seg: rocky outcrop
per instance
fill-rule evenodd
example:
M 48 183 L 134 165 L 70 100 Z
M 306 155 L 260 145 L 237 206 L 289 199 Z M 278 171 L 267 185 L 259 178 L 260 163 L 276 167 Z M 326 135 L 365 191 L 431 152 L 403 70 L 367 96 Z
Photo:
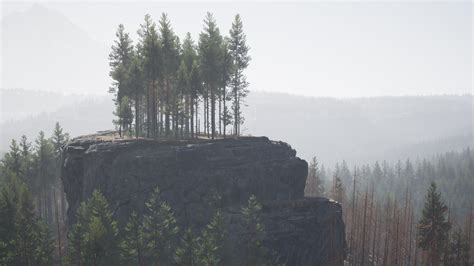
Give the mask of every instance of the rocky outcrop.
M 240 234 L 238 220 L 240 206 L 246 203 L 250 195 L 254 194 L 263 205 L 262 218 L 267 229 L 266 244 L 278 253 L 281 259 L 289 265 L 323 265 L 329 261 L 341 261 L 345 255 L 345 242 L 341 206 L 324 198 L 304 199 L 303 193 L 307 174 L 307 163 L 296 156 L 296 152 L 287 143 L 271 141 L 265 137 L 244 137 L 235 139 L 170 141 L 157 141 L 144 139 L 132 140 L 109 139 L 99 136 L 87 136 L 74 139 L 65 148 L 63 156 L 62 178 L 68 203 L 68 223 L 74 223 L 76 211 L 81 201 L 87 199 L 95 189 L 99 189 L 110 202 L 119 223 L 123 223 L 133 209 L 142 212 L 147 196 L 157 185 L 160 189 L 162 198 L 172 206 L 178 221 L 182 226 L 199 228 L 206 224 L 213 213 L 211 206 L 218 205 L 223 211 L 230 224 L 230 236 L 238 238 Z

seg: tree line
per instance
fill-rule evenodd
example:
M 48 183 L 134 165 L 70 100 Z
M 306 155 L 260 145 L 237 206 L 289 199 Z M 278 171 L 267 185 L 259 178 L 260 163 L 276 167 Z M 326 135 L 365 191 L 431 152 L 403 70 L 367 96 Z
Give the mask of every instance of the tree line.
M 126 224 L 123 228 L 119 228 L 110 208 L 106 200 L 99 191 L 95 190 L 89 200 L 82 203 L 76 214 L 77 220 L 70 232 L 67 262 L 72 265 L 112 265 L 116 264 L 127 265 L 222 265 L 229 256 L 229 253 L 239 253 L 242 265 L 263 265 L 272 261 L 271 253 L 261 244 L 266 231 L 260 220 L 260 214 L 261 206 L 254 195 L 250 197 L 246 206 L 241 207 L 242 222 L 247 231 L 247 236 L 238 244 L 242 247 L 241 251 L 232 251 L 228 249 L 228 234 L 227 221 L 218 207 L 205 227 L 199 231 L 188 228 L 180 228 L 170 205 L 160 197 L 160 190 L 155 188 L 145 203 L 145 212 L 141 215 L 134 211 L 130 215 Z
M 3 260 L 0 265 L 49 265 L 55 253 L 55 258 L 61 255 L 65 240 L 65 218 L 67 205 L 60 178 L 61 156 L 62 150 L 70 135 L 64 132 L 60 125 L 56 123 L 53 133 L 49 139 L 42 130 L 33 144 L 23 135 L 19 141 L 12 139 L 9 150 L 0 161 L 0 229 L 0 256 Z M 56 243 L 54 253 L 49 251 L 53 244 L 53 239 Z
M 241 110 L 248 91 L 248 84 L 244 72 L 250 60 L 241 18 L 236 14 L 228 36 L 222 36 L 212 13 L 207 12 L 203 26 L 197 45 L 188 32 L 183 41 L 175 34 L 168 16 L 163 12 L 157 25 L 148 14 L 137 31 L 139 38 L 136 46 L 122 24 L 118 28 L 115 41 L 109 56 L 111 70 L 110 75 L 114 81 L 108 92 L 114 93 L 114 101 L 116 106 L 114 122 L 118 128 L 120 133 L 151 138 L 195 138 L 200 134 L 213 138 L 230 134 L 237 136 L 241 133 L 241 126 L 244 121 Z

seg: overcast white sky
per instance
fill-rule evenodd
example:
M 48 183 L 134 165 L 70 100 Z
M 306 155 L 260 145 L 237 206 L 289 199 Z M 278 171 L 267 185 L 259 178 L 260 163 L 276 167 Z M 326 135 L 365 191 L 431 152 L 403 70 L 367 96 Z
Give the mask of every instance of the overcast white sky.
M 162 11 L 168 13 L 175 31 L 181 38 L 188 30 L 196 39 L 202 27 L 202 20 L 207 10 L 213 12 L 223 33 L 227 34 L 234 14 L 241 13 L 252 59 L 247 74 L 252 90 L 274 91 L 316 96 L 350 97 L 392 95 L 457 94 L 472 93 L 472 60 L 473 6 L 471 1 L 459 2 L 385 2 L 381 3 L 367 2 L 322 2 L 276 3 L 268 2 L 250 3 L 228 2 L 224 3 L 212 2 L 201 3 L 196 1 L 172 3 L 90 2 L 40 2 L 43 6 L 64 14 L 71 22 L 84 30 L 90 37 L 107 46 L 111 46 L 117 25 L 122 22 L 128 31 L 135 33 L 145 14 L 149 13 L 157 21 Z M 23 12 L 32 6 L 31 2 L 16 3 L 2 2 L 2 17 L 15 11 Z M 109 81 L 106 71 L 104 72 L 104 87 Z

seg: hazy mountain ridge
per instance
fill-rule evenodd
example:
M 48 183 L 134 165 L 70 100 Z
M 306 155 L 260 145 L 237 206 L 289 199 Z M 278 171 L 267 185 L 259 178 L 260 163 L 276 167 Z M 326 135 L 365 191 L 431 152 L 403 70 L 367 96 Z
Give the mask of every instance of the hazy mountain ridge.
M 35 5 L 23 12 L 15 12 L 4 17 L 1 22 L 2 40 L 2 53 L 1 68 L 2 75 L 1 88 L 18 88 L 63 91 L 69 92 L 90 91 L 102 86 L 108 88 L 107 79 L 108 67 L 106 59 L 108 55 L 108 47 L 101 44 L 90 38 L 87 33 L 69 21 L 65 16 L 58 12 L 44 7 L 36 3 Z
M 275 93 L 252 92 L 249 96 L 244 111 L 245 116 L 244 133 L 254 135 L 264 135 L 276 140 L 282 140 L 291 144 L 302 158 L 308 159 L 316 155 L 326 166 L 331 166 L 336 162 L 344 159 L 350 163 L 371 163 L 376 160 L 393 160 L 418 157 L 473 146 L 472 127 L 473 121 L 472 114 L 473 96 L 418 96 L 396 97 L 354 98 L 349 99 L 317 98 Z M 10 90 L 2 95 L 2 102 L 9 103 L 15 102 L 11 97 L 20 97 L 23 102 L 27 103 L 30 111 L 36 110 L 36 114 L 25 118 L 22 105 L 8 104 L 8 116 L 17 118 L 1 124 L 1 139 L 0 150 L 7 150 L 11 138 L 19 138 L 23 133 L 33 139 L 40 130 L 51 131 L 55 122 L 59 121 L 72 136 L 76 136 L 112 128 L 113 110 L 113 103 L 110 95 L 96 96 L 57 94 L 22 90 Z M 49 105 L 42 104 L 41 97 L 47 98 L 57 106 L 55 110 Z
M 472 111 L 473 96 L 420 96 L 357 98 L 350 99 L 314 98 L 287 95 L 255 94 L 250 96 L 245 125 L 255 135 L 265 134 L 272 138 L 282 139 L 292 144 L 305 159 L 316 155 L 324 162 L 332 163 L 344 160 L 355 163 L 371 162 L 382 159 L 391 159 L 395 160 L 407 154 L 399 150 L 421 143 L 435 143 L 439 141 L 448 139 L 457 145 L 443 144 L 443 150 L 431 149 L 436 152 L 459 147 L 459 135 L 465 145 L 472 145 L 472 126 L 473 122 Z M 421 154 L 410 153 L 410 156 L 417 156 Z M 283 129 L 285 134 L 280 133 Z

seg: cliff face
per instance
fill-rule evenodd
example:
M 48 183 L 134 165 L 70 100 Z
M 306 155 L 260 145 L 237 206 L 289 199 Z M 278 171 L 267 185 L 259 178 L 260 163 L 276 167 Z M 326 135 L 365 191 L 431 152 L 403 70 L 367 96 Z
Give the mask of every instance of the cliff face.
M 172 206 L 178 222 L 183 226 L 199 228 L 206 224 L 213 213 L 211 205 L 221 207 L 230 225 L 230 237 L 237 241 L 242 231 L 238 224 L 239 208 L 246 203 L 250 195 L 254 194 L 263 205 L 262 218 L 267 229 L 267 237 L 266 244 L 278 253 L 281 259 L 291 265 L 313 265 L 324 264 L 330 261 L 340 261 L 345 255 L 344 226 L 342 222 L 342 213 L 340 205 L 322 198 L 316 199 L 304 199 L 303 194 L 307 172 L 307 162 L 296 157 L 296 153 L 287 143 L 271 141 L 264 137 L 248 137 L 236 139 L 214 140 L 158 141 L 146 140 L 107 140 L 92 136 L 76 138 L 66 146 L 63 156 L 62 178 L 68 203 L 68 220 L 71 225 L 75 220 L 75 213 L 81 201 L 85 200 L 98 188 L 108 200 L 119 222 L 123 223 L 132 210 L 142 211 L 148 195 L 157 185 L 160 189 L 162 198 Z

